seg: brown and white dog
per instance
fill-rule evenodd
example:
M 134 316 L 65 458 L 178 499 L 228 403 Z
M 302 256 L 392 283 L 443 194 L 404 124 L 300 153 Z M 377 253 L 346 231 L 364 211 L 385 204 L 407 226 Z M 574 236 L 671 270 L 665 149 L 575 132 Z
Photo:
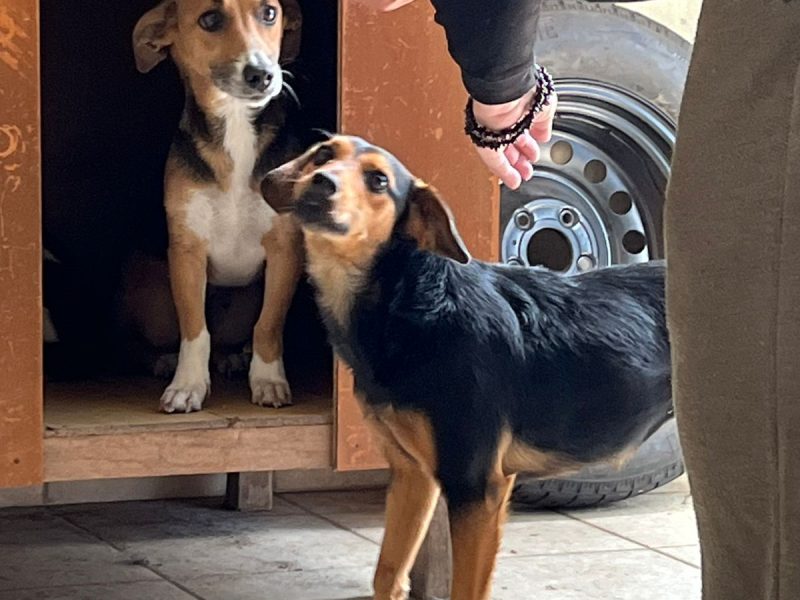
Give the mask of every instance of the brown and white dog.
M 180 349 L 174 377 L 160 400 L 165 413 L 199 411 L 210 390 L 209 365 L 211 342 L 206 320 L 206 284 L 231 287 L 247 285 L 261 277 L 267 262 L 263 305 L 253 333 L 253 355 L 248 371 L 253 403 L 274 408 L 291 403 L 290 389 L 284 372 L 282 338 L 284 321 L 302 270 L 302 248 L 295 226 L 264 203 L 257 185 L 267 170 L 291 157 L 294 149 L 284 133 L 285 114 L 277 98 L 284 88 L 282 65 L 298 54 L 301 15 L 294 0 L 164 0 L 140 18 L 132 35 L 137 68 L 147 73 L 170 54 L 183 78 L 186 94 L 184 111 L 170 150 L 165 173 L 165 203 L 169 235 L 169 277 L 180 330 Z

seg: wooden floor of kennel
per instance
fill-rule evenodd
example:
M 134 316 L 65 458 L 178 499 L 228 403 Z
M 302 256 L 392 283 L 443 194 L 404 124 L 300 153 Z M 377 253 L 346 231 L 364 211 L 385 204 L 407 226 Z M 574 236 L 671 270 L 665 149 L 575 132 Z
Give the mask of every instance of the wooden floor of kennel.
M 230 478 L 244 504 L 249 485 L 268 487 L 270 471 L 332 467 L 343 471 L 383 467 L 383 459 L 371 440 L 354 397 L 352 376 L 342 363 L 336 365 L 333 397 L 298 397 L 294 407 L 275 410 L 250 406 L 245 387 L 216 388 L 204 412 L 186 415 L 162 415 L 156 409 L 161 384 L 143 381 L 104 382 L 44 388 L 42 368 L 41 189 L 39 47 L 39 8 L 37 0 L 0 0 L 0 487 L 33 485 L 45 482 L 110 478 L 212 473 L 255 474 Z M 353 0 L 341 0 L 339 8 L 339 127 L 342 132 L 362 135 L 395 151 L 417 173 L 438 187 L 453 206 L 464 238 L 477 257 L 492 258 L 497 253 L 499 232 L 499 189 L 479 163 L 462 132 L 462 110 L 465 97 L 458 72 L 447 53 L 443 31 L 434 23 L 430 2 L 417 2 L 393 14 L 372 14 Z M 417 572 L 417 582 L 436 576 Z

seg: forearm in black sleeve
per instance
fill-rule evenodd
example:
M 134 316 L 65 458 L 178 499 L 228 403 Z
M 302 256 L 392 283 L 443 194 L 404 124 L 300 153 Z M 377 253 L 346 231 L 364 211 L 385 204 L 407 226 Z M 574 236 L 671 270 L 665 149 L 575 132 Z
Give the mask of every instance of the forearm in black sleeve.
M 487 0 L 432 0 L 436 13 L 436 20 L 446 31 L 449 52 L 461 69 L 463 82 L 468 92 L 475 100 L 487 104 L 497 104 L 513 100 L 522 96 L 535 85 L 534 45 L 540 9 L 541 0 L 502 0 L 495 2 Z

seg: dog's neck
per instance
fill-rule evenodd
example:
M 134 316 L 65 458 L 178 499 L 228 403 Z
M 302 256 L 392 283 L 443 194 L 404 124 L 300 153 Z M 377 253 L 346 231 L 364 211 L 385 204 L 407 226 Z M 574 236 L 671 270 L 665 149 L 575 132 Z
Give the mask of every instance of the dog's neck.
M 347 329 L 350 321 L 350 316 L 357 294 L 362 290 L 367 278 L 367 270 L 351 263 L 346 263 L 333 258 L 309 255 L 308 259 L 307 270 L 313 284 L 317 291 L 317 299 L 321 308 L 341 330 Z
M 223 123 L 224 130 L 222 144 L 231 162 L 231 184 L 233 188 L 243 189 L 250 186 L 250 182 L 258 155 L 258 137 L 255 125 L 256 109 L 239 100 L 228 98 L 218 103 L 217 114 Z
M 283 123 L 282 114 L 275 100 L 257 104 L 234 98 L 209 86 L 201 86 L 196 90 L 192 87 L 190 78 L 184 78 L 186 89 L 186 98 L 181 125 L 188 133 L 209 151 L 221 154 L 220 160 L 212 163 L 217 179 L 225 189 L 245 189 L 252 186 L 253 175 L 263 150 L 268 146 Z
M 350 252 L 347 248 L 339 247 L 323 237 L 312 233 L 306 233 L 305 242 L 307 257 L 307 271 L 316 290 L 318 302 L 321 308 L 339 329 L 346 330 L 350 322 L 350 317 L 356 298 L 363 290 L 368 280 L 370 269 L 379 250 L 379 246 L 367 252 Z
M 345 247 L 335 245 L 323 237 L 306 232 L 305 239 L 307 262 L 307 270 L 316 289 L 318 302 L 321 307 L 342 331 L 347 331 L 356 301 L 377 290 L 376 285 L 381 288 L 396 289 L 407 281 L 415 282 L 418 274 L 423 272 L 430 277 L 431 263 L 445 264 L 445 260 L 425 252 L 419 251 L 414 242 L 394 238 L 375 245 L 366 251 L 361 247 L 358 252 L 350 251 Z M 435 269 L 436 279 L 440 285 L 447 276 L 448 270 Z

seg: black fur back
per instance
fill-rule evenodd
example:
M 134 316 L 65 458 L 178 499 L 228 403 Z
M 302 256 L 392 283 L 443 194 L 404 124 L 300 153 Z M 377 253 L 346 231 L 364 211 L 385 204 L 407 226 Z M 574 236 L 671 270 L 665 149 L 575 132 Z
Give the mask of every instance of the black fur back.
M 421 411 L 429 417 L 436 435 L 438 472 L 452 509 L 482 497 L 501 433 L 505 428 L 534 448 L 560 454 L 580 462 L 600 461 L 642 441 L 666 419 L 671 409 L 669 346 L 664 314 L 664 264 L 656 263 L 603 269 L 569 278 L 541 270 L 487 264 L 474 260 L 466 266 L 418 249 L 405 239 L 393 239 L 378 256 L 367 285 L 355 301 L 348 330 L 343 330 L 331 319 L 326 319 L 334 346 L 354 370 L 357 388 L 369 404 Z

